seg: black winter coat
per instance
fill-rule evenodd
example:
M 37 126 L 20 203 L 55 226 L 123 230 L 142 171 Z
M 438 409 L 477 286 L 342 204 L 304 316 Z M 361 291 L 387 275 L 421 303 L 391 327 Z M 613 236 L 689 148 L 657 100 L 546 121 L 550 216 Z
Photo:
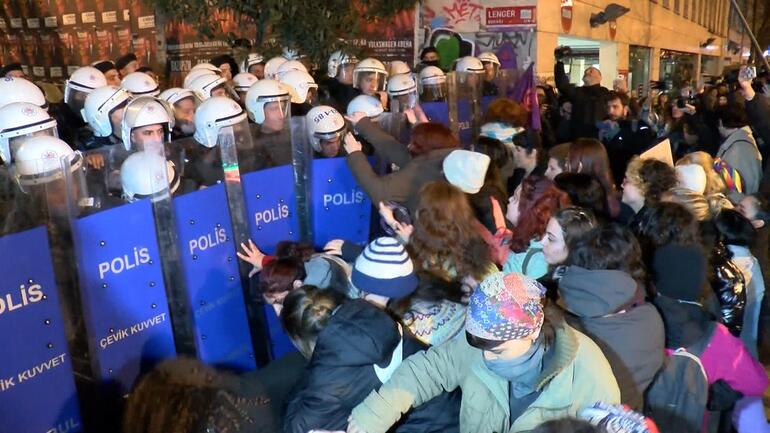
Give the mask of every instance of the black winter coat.
M 377 390 L 389 376 L 382 372 L 410 355 L 428 348 L 406 333 L 402 338 L 395 321 L 383 311 L 363 300 L 352 300 L 338 308 L 318 337 L 315 348 L 298 393 L 291 398 L 284 422 L 284 433 L 306 433 L 312 429 L 333 430 L 345 430 L 348 418 L 353 408 L 361 402 L 373 391 Z M 459 432 L 459 394 L 444 394 L 409 412 L 391 431 L 400 433 Z M 394 356 L 401 341 L 402 359 Z
M 743 275 L 740 270 L 731 260 L 731 255 L 721 242 L 717 242 L 713 250 L 710 264 L 713 270 L 713 274 L 710 279 L 710 283 L 719 305 L 719 321 L 724 324 L 733 335 L 737 337 L 741 334 L 746 298 L 746 285 Z
M 570 127 L 571 139 L 582 137 L 597 138 L 598 134 L 596 123 L 602 120 L 606 117 L 607 109 L 607 100 L 609 96 L 609 90 L 599 84 L 590 86 L 577 87 L 571 84 L 564 70 L 564 64 L 561 62 L 557 62 L 554 69 L 556 85 L 560 93 L 572 102 L 572 111 Z

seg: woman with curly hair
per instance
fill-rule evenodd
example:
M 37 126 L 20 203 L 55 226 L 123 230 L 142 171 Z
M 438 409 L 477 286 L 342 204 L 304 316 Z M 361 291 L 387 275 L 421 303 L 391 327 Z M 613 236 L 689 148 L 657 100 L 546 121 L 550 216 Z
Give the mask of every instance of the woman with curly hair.
M 605 192 L 607 209 L 610 217 L 615 218 L 620 214 L 620 202 L 615 185 L 608 155 L 604 145 L 596 139 L 586 138 L 579 138 L 572 143 L 569 149 L 565 165 L 565 171 L 573 173 L 585 173 L 597 179 L 602 186 Z
M 418 271 L 425 272 L 443 281 L 460 281 L 467 277 L 479 282 L 487 275 L 496 270 L 491 260 L 488 247 L 476 228 L 475 215 L 464 193 L 456 187 L 445 182 L 433 182 L 428 184 L 421 190 L 417 207 L 414 214 L 414 226 L 410 229 L 411 233 L 400 232 L 401 237 L 408 241 L 407 247 Z
M 674 169 L 665 163 L 657 160 L 648 159 L 644 160 L 634 156 L 628 164 L 622 186 L 622 201 L 624 206 L 617 220 L 622 223 L 629 225 L 633 228 L 644 215 L 646 208 L 659 202 L 665 193 L 675 187 L 679 183 Z
M 547 273 L 548 265 L 543 254 L 542 238 L 549 220 L 556 211 L 569 205 L 569 199 L 567 194 L 557 188 L 553 182 L 540 175 L 533 175 L 525 178 L 515 191 L 509 202 L 506 217 L 513 227 L 513 233 L 510 246 L 511 252 L 503 265 L 504 272 L 517 272 L 533 278 L 539 278 Z
M 559 280 L 559 294 L 567 314 L 567 321 L 593 339 L 601 348 L 608 360 L 619 385 L 622 402 L 637 411 L 643 408 L 643 394 L 663 364 L 664 358 L 664 327 L 662 319 L 654 306 L 645 301 L 645 269 L 640 248 L 635 237 L 627 228 L 613 224 L 608 226 L 596 228 L 582 236 L 570 250 L 567 262 L 568 266 Z

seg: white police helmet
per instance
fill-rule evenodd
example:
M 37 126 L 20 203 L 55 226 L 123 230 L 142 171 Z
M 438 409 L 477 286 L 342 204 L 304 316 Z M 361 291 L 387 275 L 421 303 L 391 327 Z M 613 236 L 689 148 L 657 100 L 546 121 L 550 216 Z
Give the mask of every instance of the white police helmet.
M 385 86 L 385 81 L 388 75 L 384 65 L 381 61 L 373 58 L 367 58 L 356 64 L 353 74 L 353 85 L 356 89 L 361 87 L 361 79 L 365 73 L 374 73 L 376 78 L 378 81 L 377 90 L 384 90 Z
M 401 74 L 407 74 L 411 73 L 411 69 L 406 62 L 398 60 L 394 60 L 389 63 L 389 76 Z
M 80 153 L 75 151 L 65 142 L 56 137 L 48 136 L 37 136 L 23 142 L 16 151 L 13 169 L 14 176 L 18 183 L 24 186 L 44 184 L 63 177 L 63 158 L 69 158 L 70 170 L 74 172 L 82 165 L 82 157 Z
M 347 107 L 347 116 L 357 112 L 364 112 L 368 118 L 377 119 L 384 111 L 381 101 L 375 97 L 367 95 L 359 95 L 351 100 Z
M 0 108 L 0 159 L 6 165 L 10 164 L 17 149 L 23 141 L 36 136 L 45 135 L 57 137 L 57 122 L 46 111 L 37 105 L 26 102 L 14 102 Z M 10 142 L 14 142 L 13 147 Z
M 338 50 L 332 53 L 327 63 L 327 73 L 330 78 L 339 78 L 337 74 L 341 72 L 341 67 L 348 64 L 358 64 L 358 59 L 354 56 L 350 55 Z
M 130 94 L 124 89 L 112 86 L 104 86 L 95 90 L 88 95 L 81 113 L 84 119 L 89 125 L 97 137 L 108 137 L 111 135 L 119 136 L 113 129 L 110 117 L 111 113 L 126 104 L 130 98 Z
M 405 109 L 412 108 L 416 105 L 418 97 L 417 94 L 417 86 L 410 72 L 404 74 L 395 75 L 389 78 L 387 86 L 387 92 L 389 96 L 393 110 L 397 112 L 401 112 Z
M 195 94 L 189 89 L 177 87 L 173 87 L 165 90 L 161 92 L 158 98 L 172 105 L 186 98 L 194 98 Z
M 287 87 L 290 94 L 292 103 L 299 104 L 306 102 L 309 98 L 314 98 L 313 92 L 317 91 L 318 86 L 310 74 L 299 70 L 294 70 L 285 73 L 282 77 L 281 82 Z
M 455 71 L 459 72 L 480 73 L 478 74 L 484 73 L 484 68 L 482 62 L 476 57 L 470 56 L 466 56 L 457 60 L 454 69 Z
M 492 63 L 498 66 L 502 65 L 501 64 L 497 56 L 492 52 L 482 52 L 478 57 L 478 58 L 482 63 Z
M 141 151 L 128 156 L 121 166 L 120 171 L 120 176 L 124 199 L 128 202 L 134 202 L 149 197 L 153 202 L 166 198 L 175 192 L 179 185 L 180 181 L 175 165 L 158 154 L 146 151 Z
M 242 72 L 233 76 L 233 81 L 236 92 L 247 92 L 252 85 L 258 81 L 258 78 L 254 75 L 250 73 L 246 72 Z
M 265 65 L 264 69 L 265 79 L 275 79 L 279 68 L 282 64 L 288 61 L 286 58 L 278 56 L 280 57 L 274 57 L 268 60 Z
M 249 89 L 246 95 L 246 101 L 245 105 L 249 116 L 253 121 L 259 124 L 263 123 L 265 119 L 264 108 L 265 104 L 271 102 L 278 102 L 283 105 L 282 110 L 288 111 L 288 106 L 291 97 L 286 87 L 278 81 L 270 79 L 265 79 L 257 82 Z
M 217 138 L 221 128 L 227 126 L 235 125 L 247 119 L 247 114 L 236 101 L 226 97 L 212 97 L 202 103 L 195 112 L 195 132 L 194 137 L 197 142 L 209 148 L 211 148 L 217 145 Z
M 84 66 L 74 71 L 70 76 L 65 85 L 64 101 L 67 105 L 76 101 L 74 100 L 80 98 L 80 106 L 84 101 L 86 97 L 81 95 L 90 93 L 97 88 L 107 86 L 107 82 L 103 73 L 99 70 L 91 66 Z
M 37 105 L 45 110 L 48 110 L 48 103 L 41 89 L 32 82 L 22 78 L 5 77 L 0 79 L 0 107 L 15 102 L 28 102 Z
M 189 88 L 200 102 L 207 100 L 212 96 L 211 92 L 217 88 L 226 85 L 227 79 L 223 77 L 215 75 L 204 75 L 192 80 L 189 84 Z
M 141 72 L 133 72 L 125 76 L 121 82 L 121 87 L 127 90 L 133 97 L 144 96 L 157 96 L 160 92 L 158 84 L 152 77 L 145 73 Z
M 183 88 L 190 88 L 190 83 L 201 76 L 210 75 L 217 76 L 221 76 L 221 74 L 204 68 L 192 70 L 185 76 L 183 83 Z
M 165 102 L 150 96 L 143 96 L 131 100 L 126 106 L 121 126 L 122 133 L 121 137 L 126 150 L 131 150 L 131 132 L 136 128 L 159 124 L 163 125 L 166 134 L 165 141 L 170 142 L 170 134 L 174 124 L 174 118 L 172 110 Z
M 306 122 L 309 139 L 314 150 L 318 152 L 322 152 L 321 142 L 333 139 L 337 137 L 343 138 L 347 130 L 344 117 L 333 107 L 321 105 L 313 108 L 306 114 Z
M 276 78 L 280 80 L 282 79 L 282 76 L 291 71 L 300 71 L 308 73 L 308 71 L 304 64 L 303 64 L 298 60 L 288 60 L 280 65 L 276 73 Z
M 221 74 L 221 69 L 212 64 L 207 62 L 202 62 L 204 63 L 199 63 L 195 65 L 191 68 L 190 72 L 198 70 L 205 70 L 213 72 L 217 74 Z
M 261 54 L 255 53 L 249 53 L 242 63 L 241 70 L 245 72 L 248 72 L 251 66 L 266 62 Z

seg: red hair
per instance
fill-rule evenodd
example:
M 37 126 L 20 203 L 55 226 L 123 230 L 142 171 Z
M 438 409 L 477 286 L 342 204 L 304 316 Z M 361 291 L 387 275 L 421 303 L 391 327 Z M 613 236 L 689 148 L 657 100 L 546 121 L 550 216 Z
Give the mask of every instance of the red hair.
M 526 127 L 528 124 L 528 111 L 523 105 L 519 103 L 506 98 L 500 98 L 491 102 L 488 107 L 483 119 L 483 123 L 500 122 L 508 124 L 514 127 Z
M 459 147 L 459 142 L 458 138 L 454 136 L 451 130 L 443 124 L 432 122 L 418 124 L 412 131 L 410 150 L 412 154 L 416 156 L 427 153 L 434 150 L 448 148 L 454 148 Z
M 530 175 L 523 180 L 520 186 L 521 191 L 518 203 L 519 209 L 519 220 L 513 231 L 511 242 L 511 251 L 518 253 L 526 251 L 532 239 L 543 237 L 549 219 L 557 211 L 570 205 L 568 195 L 556 187 L 552 181 L 540 175 Z
M 259 291 L 263 294 L 271 294 L 287 292 L 293 290 L 294 280 L 304 280 L 306 276 L 304 264 L 299 258 L 279 258 L 265 265 L 259 276 Z

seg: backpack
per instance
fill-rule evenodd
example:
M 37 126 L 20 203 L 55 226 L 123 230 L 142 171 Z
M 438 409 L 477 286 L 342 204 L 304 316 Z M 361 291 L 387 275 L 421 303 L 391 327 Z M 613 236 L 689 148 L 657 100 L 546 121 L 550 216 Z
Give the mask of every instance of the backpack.
M 713 334 L 716 323 L 711 321 L 709 328 L 700 341 L 687 348 L 679 348 L 666 357 L 662 368 L 656 375 L 645 394 L 645 415 L 652 418 L 662 432 L 691 433 L 699 433 L 704 420 L 709 393 L 709 385 L 707 375 L 699 357 L 701 356 Z

